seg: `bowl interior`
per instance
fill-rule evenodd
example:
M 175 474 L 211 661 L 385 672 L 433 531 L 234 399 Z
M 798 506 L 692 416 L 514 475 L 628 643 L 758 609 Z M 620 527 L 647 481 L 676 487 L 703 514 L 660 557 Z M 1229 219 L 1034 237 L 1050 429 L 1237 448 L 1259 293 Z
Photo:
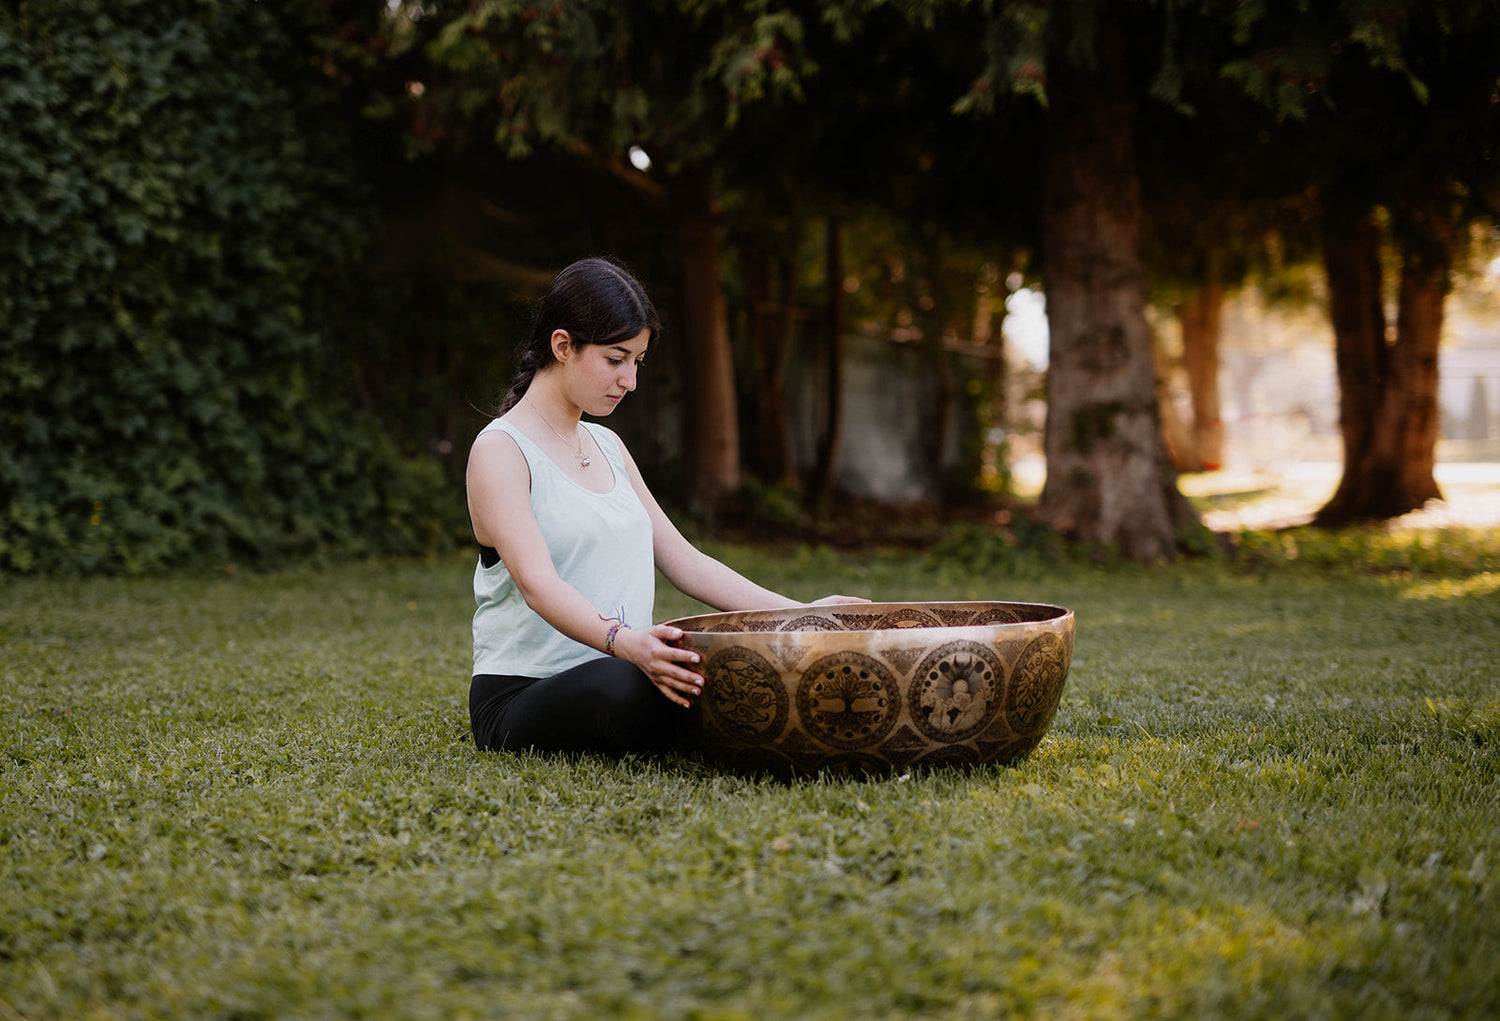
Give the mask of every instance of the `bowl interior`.
M 1060 620 L 1071 612 L 1066 608 L 1049 604 L 993 601 L 970 602 L 924 602 L 805 605 L 773 609 L 712 613 L 681 618 L 668 622 L 684 631 L 700 633 L 834 631 L 875 631 L 898 628 L 941 628 L 986 626 Z

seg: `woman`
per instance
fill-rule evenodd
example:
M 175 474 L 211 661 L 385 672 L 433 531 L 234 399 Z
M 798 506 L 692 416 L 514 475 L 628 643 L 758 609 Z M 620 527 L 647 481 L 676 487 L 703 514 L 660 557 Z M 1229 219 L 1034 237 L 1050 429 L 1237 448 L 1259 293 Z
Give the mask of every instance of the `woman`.
M 470 698 L 471 725 L 479 749 L 595 750 L 616 754 L 659 750 L 671 742 L 678 721 L 673 706 L 689 707 L 704 687 L 696 653 L 670 645 L 682 631 L 652 622 L 656 567 L 682 591 L 722 610 L 794 606 L 795 601 L 757 585 L 692 546 L 666 518 L 617 435 L 599 424 L 581 422 L 581 416 L 607 417 L 636 386 L 638 369 L 659 331 L 658 315 L 639 283 L 619 265 L 604 259 L 586 259 L 568 266 L 555 279 L 539 307 L 515 377 L 495 419 L 479 434 L 470 452 L 467 472 L 468 508 L 482 555 L 475 572 L 474 661 Z M 864 601 L 832 595 L 819 602 Z

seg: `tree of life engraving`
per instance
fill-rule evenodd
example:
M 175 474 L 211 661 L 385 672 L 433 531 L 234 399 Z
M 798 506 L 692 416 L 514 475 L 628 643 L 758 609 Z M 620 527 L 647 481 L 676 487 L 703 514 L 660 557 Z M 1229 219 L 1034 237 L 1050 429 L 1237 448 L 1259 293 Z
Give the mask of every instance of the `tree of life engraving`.
M 706 687 L 705 701 L 721 725 L 736 738 L 751 743 L 760 743 L 780 734 L 785 725 L 789 709 L 789 698 L 776 670 L 766 659 L 750 649 L 733 645 L 715 654 L 704 667 L 705 675 L 714 677 L 714 682 Z
M 999 702 L 998 694 L 1003 675 L 1003 668 L 991 650 L 982 644 L 966 641 L 955 641 L 943 645 L 927 656 L 914 674 L 909 695 L 913 723 L 929 737 L 946 742 L 965 739 L 979 732 L 993 717 Z
M 815 737 L 842 748 L 858 748 L 870 745 L 884 737 L 894 724 L 899 707 L 899 688 L 885 667 L 872 657 L 860 653 L 844 652 L 825 657 L 813 663 L 804 674 L 798 687 L 798 708 L 803 724 Z

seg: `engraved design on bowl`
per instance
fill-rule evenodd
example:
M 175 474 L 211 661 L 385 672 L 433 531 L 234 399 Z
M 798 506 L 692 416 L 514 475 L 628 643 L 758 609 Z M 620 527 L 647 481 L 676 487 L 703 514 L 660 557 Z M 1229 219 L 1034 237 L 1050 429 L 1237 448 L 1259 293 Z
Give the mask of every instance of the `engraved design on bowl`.
M 776 737 L 784 730 L 789 712 L 789 698 L 778 669 L 760 654 L 742 646 L 732 646 L 714 654 L 704 665 L 705 676 L 714 676 L 714 683 L 706 687 L 702 700 L 721 728 L 729 735 L 749 744 L 760 744 Z

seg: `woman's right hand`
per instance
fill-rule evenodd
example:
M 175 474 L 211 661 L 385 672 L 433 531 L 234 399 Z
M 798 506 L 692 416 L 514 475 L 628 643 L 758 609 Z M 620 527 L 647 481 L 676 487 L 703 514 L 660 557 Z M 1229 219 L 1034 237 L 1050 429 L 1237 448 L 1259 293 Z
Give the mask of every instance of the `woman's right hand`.
M 671 701 L 685 707 L 692 707 L 691 699 L 701 694 L 705 678 L 688 667 L 699 664 L 701 658 L 697 652 L 667 644 L 681 639 L 682 629 L 659 623 L 647 630 L 623 628 L 617 633 L 614 644 L 615 654 L 641 669 L 656 687 Z

